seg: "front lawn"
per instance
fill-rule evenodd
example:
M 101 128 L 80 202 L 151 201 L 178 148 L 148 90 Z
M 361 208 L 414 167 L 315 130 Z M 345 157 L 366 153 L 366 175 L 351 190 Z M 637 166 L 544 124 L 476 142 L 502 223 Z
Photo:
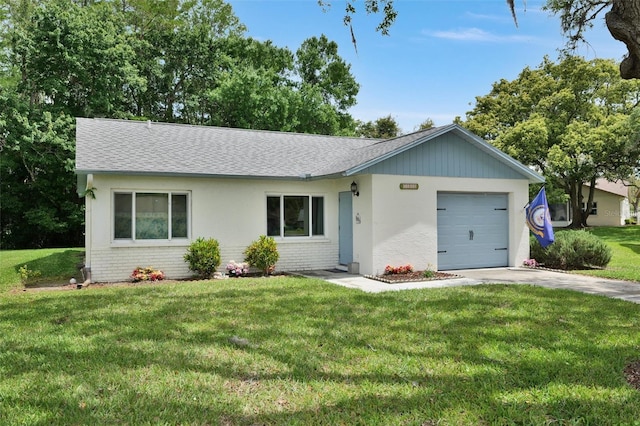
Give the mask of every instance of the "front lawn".
M 608 266 L 602 270 L 574 271 L 581 274 L 601 277 L 606 278 L 626 280 L 640 282 L 640 226 L 627 226 L 625 227 L 595 227 L 590 229 L 590 232 L 599 237 L 612 249 L 613 253 L 612 259 Z
M 206 282 L 168 283 L 62 291 L 31 291 L 0 295 L 0 424 L 214 424 L 218 425 L 289 424 L 435 425 L 440 424 L 636 424 L 640 416 L 640 392 L 626 382 L 623 370 L 630 362 L 640 359 L 640 305 L 580 293 L 517 285 L 494 285 L 367 294 L 309 278 L 253 278 Z
M 75 278 L 78 282 L 82 282 L 82 275 L 78 267 L 83 261 L 84 249 L 74 248 L 76 249 L 44 249 L 22 250 L 0 250 L 0 294 L 12 289 L 22 287 L 20 268 L 26 266 L 26 270 L 36 274 L 27 279 L 28 286 L 37 286 L 42 284 L 51 285 L 67 284 L 71 278 Z

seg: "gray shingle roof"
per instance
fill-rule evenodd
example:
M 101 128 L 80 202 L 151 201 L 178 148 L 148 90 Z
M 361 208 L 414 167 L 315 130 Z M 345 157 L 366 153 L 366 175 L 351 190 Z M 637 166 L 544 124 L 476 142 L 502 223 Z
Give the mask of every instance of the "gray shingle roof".
M 100 173 L 137 174 L 164 174 L 201 176 L 256 177 L 285 178 L 316 177 L 352 174 L 366 166 L 389 157 L 448 131 L 454 130 L 505 162 L 511 167 L 516 167 L 524 174 L 533 173 L 519 163 L 469 133 L 457 125 L 451 125 L 418 132 L 387 140 L 330 136 L 164 123 L 122 120 L 77 118 L 76 135 L 76 170 L 77 174 Z

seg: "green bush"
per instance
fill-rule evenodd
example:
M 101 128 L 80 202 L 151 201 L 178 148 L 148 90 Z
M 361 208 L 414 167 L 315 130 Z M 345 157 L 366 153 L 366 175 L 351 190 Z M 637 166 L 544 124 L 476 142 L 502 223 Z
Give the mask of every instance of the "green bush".
M 261 235 L 258 240 L 254 241 L 245 249 L 244 253 L 246 262 L 262 271 L 267 275 L 274 271 L 279 255 L 277 248 L 277 244 L 273 238 Z
M 219 246 L 218 241 L 212 238 L 206 240 L 201 237 L 190 244 L 187 252 L 184 256 L 184 260 L 189 264 L 189 269 L 197 274 L 200 278 L 205 279 L 211 278 L 216 271 L 221 262 Z
M 531 257 L 548 268 L 568 270 L 575 269 L 585 269 L 593 267 L 605 267 L 611 259 L 612 254 L 611 250 L 601 239 L 586 231 L 578 230 L 555 231 L 555 242 L 545 248 L 542 248 L 535 237 L 531 236 L 530 239 Z

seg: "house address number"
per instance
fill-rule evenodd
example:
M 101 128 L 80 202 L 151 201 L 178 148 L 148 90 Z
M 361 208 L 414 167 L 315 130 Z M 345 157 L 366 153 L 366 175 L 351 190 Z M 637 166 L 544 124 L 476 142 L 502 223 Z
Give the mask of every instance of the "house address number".
M 418 190 L 419 188 L 419 184 L 417 183 L 401 183 L 400 185 L 400 189 L 403 190 Z

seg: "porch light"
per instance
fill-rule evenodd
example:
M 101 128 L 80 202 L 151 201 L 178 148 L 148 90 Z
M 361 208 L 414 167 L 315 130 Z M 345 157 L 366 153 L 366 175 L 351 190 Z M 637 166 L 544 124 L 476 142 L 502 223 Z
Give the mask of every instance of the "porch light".
M 359 193 L 357 183 L 354 181 L 353 181 L 350 187 L 351 191 L 354 196 L 359 196 Z

